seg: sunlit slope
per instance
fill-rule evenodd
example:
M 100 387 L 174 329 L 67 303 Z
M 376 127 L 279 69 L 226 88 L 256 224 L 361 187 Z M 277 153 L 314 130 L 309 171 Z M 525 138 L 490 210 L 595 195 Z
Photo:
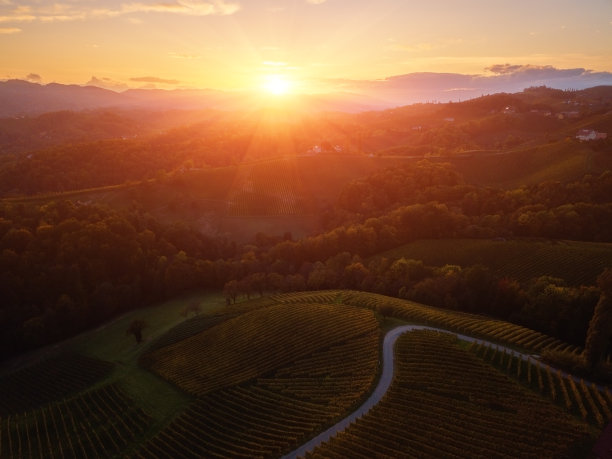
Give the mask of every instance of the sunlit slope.
M 297 163 L 295 158 L 282 158 L 272 161 L 258 162 L 240 167 L 232 185 L 228 199 L 227 215 L 240 217 L 249 216 L 278 216 L 301 215 L 312 213 L 307 201 Z
M 612 244 L 574 241 L 515 240 L 459 239 L 444 239 L 440 240 L 422 240 L 413 242 L 383 253 L 378 256 L 393 258 L 404 257 L 408 259 L 422 260 L 426 265 L 441 266 L 448 264 L 456 264 L 464 267 L 479 264 L 486 266 L 496 275 L 514 278 L 520 281 L 528 281 L 533 278 L 546 275 L 561 278 L 571 285 L 594 285 L 597 276 L 607 267 L 612 265 Z
M 363 309 L 340 305 L 302 304 L 298 306 L 278 305 L 246 313 L 173 345 L 154 351 L 145 360 L 150 369 L 187 392 L 197 395 L 203 395 L 213 390 L 231 386 L 258 376 L 309 355 L 318 350 L 370 332 L 378 327 L 373 312 Z
M 445 159 L 464 177 L 466 182 L 481 185 L 505 188 L 512 188 L 524 185 L 532 185 L 546 181 L 569 181 L 578 180 L 586 174 L 597 175 L 612 168 L 612 156 L 609 151 L 594 151 L 588 144 L 575 142 L 570 139 L 552 143 L 543 143 L 539 145 L 485 154 L 475 153 L 467 153 L 463 155 L 454 155 Z

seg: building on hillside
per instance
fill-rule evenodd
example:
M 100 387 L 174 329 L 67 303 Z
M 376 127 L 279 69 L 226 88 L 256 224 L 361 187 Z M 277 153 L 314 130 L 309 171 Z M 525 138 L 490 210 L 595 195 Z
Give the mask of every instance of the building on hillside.
M 576 135 L 576 139 L 583 141 L 589 141 L 607 139 L 607 133 L 599 132 L 589 129 L 580 129 Z

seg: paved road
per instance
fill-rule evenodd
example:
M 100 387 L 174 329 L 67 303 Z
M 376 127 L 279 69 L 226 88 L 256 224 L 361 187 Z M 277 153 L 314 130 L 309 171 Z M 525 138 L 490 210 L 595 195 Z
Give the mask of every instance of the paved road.
M 282 457 L 282 459 L 293 459 L 305 456 L 307 452 L 313 451 L 316 447 L 330 439 L 338 433 L 344 430 L 351 424 L 366 413 L 381 400 L 392 383 L 394 371 L 394 345 L 398 337 L 406 332 L 417 330 L 429 330 L 455 334 L 460 340 L 485 344 L 514 355 L 523 360 L 531 360 L 532 363 L 544 368 L 549 367 L 534 356 L 521 353 L 507 347 L 484 340 L 438 328 L 416 325 L 407 325 L 397 327 L 389 331 L 385 336 L 383 344 L 383 366 L 381 376 L 377 386 L 369 398 L 353 412 L 336 424 L 293 451 Z M 570 375 L 578 383 L 581 379 Z

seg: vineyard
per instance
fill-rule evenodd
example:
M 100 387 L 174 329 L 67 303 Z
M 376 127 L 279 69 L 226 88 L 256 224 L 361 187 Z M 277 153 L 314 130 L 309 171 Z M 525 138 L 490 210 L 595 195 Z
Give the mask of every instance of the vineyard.
M 378 363 L 379 332 L 375 329 L 369 329 L 360 335 L 318 351 L 253 382 L 224 389 L 207 394 L 197 400 L 182 414 L 144 446 L 136 456 L 145 458 L 182 457 L 276 457 L 300 444 L 344 414 L 365 395 L 373 383 Z M 332 329 L 328 328 L 326 334 L 333 334 Z M 330 336 L 328 341 L 336 340 Z
M 362 307 L 367 307 L 384 315 L 398 318 L 410 322 L 434 326 L 511 346 L 516 348 L 539 352 L 546 350 L 576 352 L 581 352 L 581 349 L 533 330 L 507 322 L 481 316 L 427 306 L 410 301 L 372 293 L 363 292 L 330 290 L 332 291 L 295 293 L 274 296 L 278 301 L 285 303 L 316 302 L 328 302 L 341 301 L 346 304 Z
M 422 260 L 426 265 L 441 266 L 448 264 L 456 264 L 462 266 L 469 266 L 479 264 L 486 266 L 497 276 L 506 276 L 524 282 L 540 276 L 547 275 L 564 279 L 569 285 L 594 285 L 597 277 L 606 266 L 612 265 L 612 244 L 574 241 L 542 241 L 512 240 L 455 239 L 451 240 L 425 240 L 413 242 L 379 255 L 393 259 L 403 257 L 410 259 Z
M 553 370 L 549 367 L 542 367 L 536 364 L 530 359 L 525 361 L 515 356 L 500 350 L 496 347 L 492 347 L 481 344 L 472 343 L 470 350 L 483 360 L 554 402 L 576 416 L 600 428 L 612 420 L 612 394 L 608 388 L 601 391 L 592 383 L 588 384 L 582 379 L 577 380 L 558 370 Z
M 295 161 L 290 159 L 282 159 L 269 162 L 257 163 L 242 166 L 237 173 L 228 201 L 228 215 L 237 217 L 254 216 L 277 216 L 300 215 L 307 213 L 306 207 L 306 201 Z
M 278 294 L 242 303 L 181 320 L 186 305 L 179 303 L 149 311 L 150 340 L 139 346 L 124 335 L 130 316 L 84 337 L 76 354 L 70 347 L 40 357 L 32 366 L 0 375 L 0 389 L 5 396 L 0 400 L 0 457 L 260 457 L 278 457 L 298 447 L 356 409 L 373 390 L 380 367 L 381 315 L 442 328 L 522 349 L 579 351 L 540 333 L 508 323 L 474 315 L 438 309 L 403 300 L 357 291 L 332 290 Z M 612 393 L 557 372 L 517 358 L 494 347 L 476 343 L 458 345 L 454 336 L 431 332 L 410 332 L 397 341 L 397 377 L 381 402 L 344 432 L 311 454 L 315 457 L 429 456 L 448 457 L 471 455 L 485 457 L 554 457 L 584 454 L 599 429 L 612 419 Z
M 193 317 L 180 323 L 161 336 L 147 347 L 147 353 L 141 356 L 140 362 L 147 366 L 147 360 L 149 353 L 167 346 L 177 343 L 186 339 L 236 316 L 238 314 L 229 314 L 205 315 Z
M 0 378 L 0 393 L 4 395 L 0 399 L 0 416 L 4 416 L 31 410 L 43 405 L 79 392 L 87 388 L 94 383 L 106 377 L 112 370 L 113 364 L 100 360 L 90 358 L 80 355 L 71 353 L 45 360 Z
M 149 417 L 139 408 L 115 385 L 107 385 L 98 389 L 84 393 L 64 401 L 52 403 L 40 408 L 21 415 L 10 415 L 5 418 L 0 418 L 0 457 L 14 458 L 29 457 L 85 458 L 90 457 L 109 458 L 124 452 L 149 426 Z
M 366 415 L 358 420 L 346 430 L 318 448 L 307 457 L 345 458 L 394 457 L 466 457 L 572 457 L 586 454 L 595 434 L 587 424 L 576 420 L 552 404 L 494 370 L 471 353 L 459 347 L 455 336 L 426 331 L 406 333 L 397 342 L 397 375 L 386 397 Z
M 257 377 L 321 349 L 377 329 L 378 325 L 372 313 L 364 309 L 341 305 L 301 304 L 290 307 L 281 304 L 245 313 L 177 343 L 152 352 L 147 359 L 150 369 L 190 394 L 201 395 Z

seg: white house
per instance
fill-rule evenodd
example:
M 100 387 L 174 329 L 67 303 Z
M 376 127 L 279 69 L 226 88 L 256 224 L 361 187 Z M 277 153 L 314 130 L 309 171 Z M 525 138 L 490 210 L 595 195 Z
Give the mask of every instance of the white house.
M 580 129 L 576 135 L 576 139 L 583 141 L 589 141 L 603 139 L 607 139 L 607 133 L 598 132 L 594 130 L 588 129 Z

